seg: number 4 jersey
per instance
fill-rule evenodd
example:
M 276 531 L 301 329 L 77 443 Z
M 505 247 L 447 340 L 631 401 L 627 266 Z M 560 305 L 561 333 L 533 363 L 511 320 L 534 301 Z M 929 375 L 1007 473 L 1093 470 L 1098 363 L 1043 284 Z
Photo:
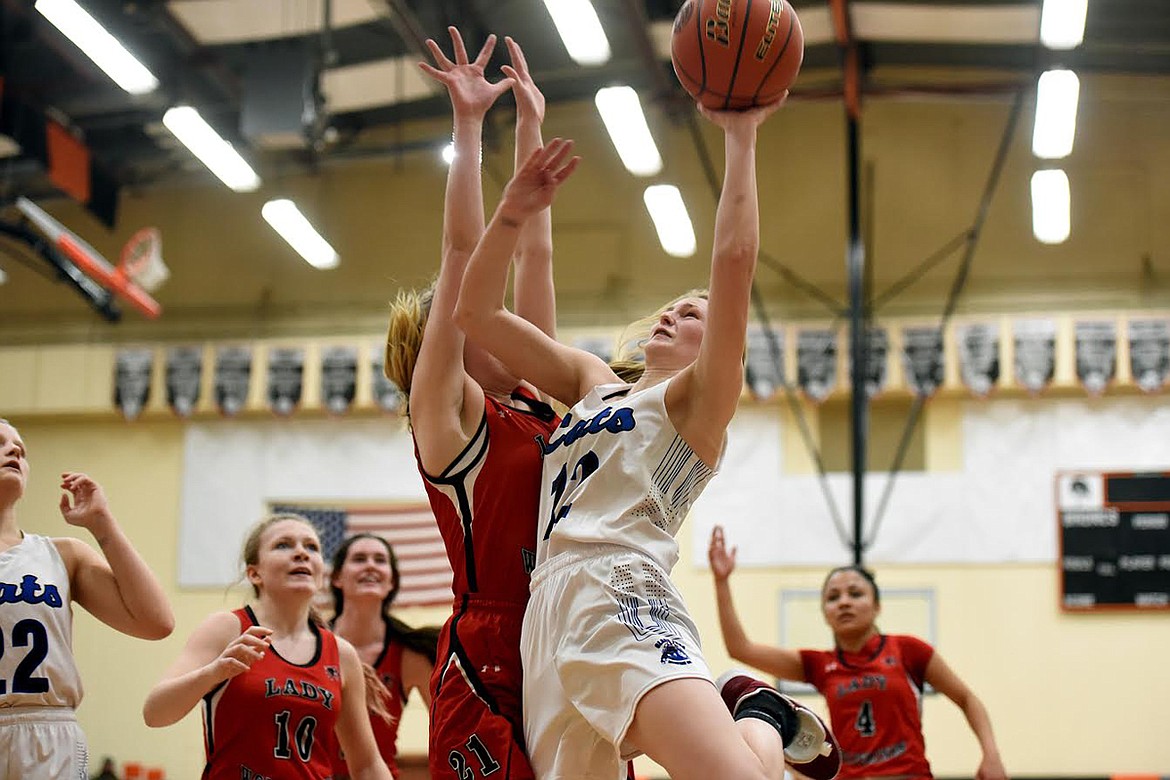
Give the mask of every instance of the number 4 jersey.
M 288 662 L 273 647 L 245 672 L 219 685 L 203 698 L 205 748 L 208 761 L 202 777 L 206 780 L 319 780 L 332 777 L 331 749 L 335 739 L 333 733 L 341 704 L 341 674 L 336 637 L 330 632 L 310 623 L 317 636 L 317 650 L 312 660 L 302 665 Z M 240 622 L 241 633 L 258 622 L 252 610 L 247 607 L 234 611 Z
M 68 574 L 63 560 L 52 540 L 45 536 L 26 534 L 20 543 L 0 554 L 0 708 L 30 706 L 77 707 L 82 697 L 82 685 L 71 649 L 72 629 L 71 595 Z
M 921 718 L 921 700 L 926 668 L 935 652 L 929 644 L 912 636 L 879 634 L 871 638 L 858 652 L 800 650 L 805 677 L 825 698 L 830 712 L 832 729 L 842 751 L 843 764 L 837 779 L 883 776 L 902 776 L 910 778 L 928 778 L 933 775 L 926 757 Z

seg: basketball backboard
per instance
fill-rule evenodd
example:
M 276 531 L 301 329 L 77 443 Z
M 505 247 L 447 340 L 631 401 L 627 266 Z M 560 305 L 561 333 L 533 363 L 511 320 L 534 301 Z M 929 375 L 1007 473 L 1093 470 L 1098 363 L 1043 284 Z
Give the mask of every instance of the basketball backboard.
M 49 214 L 28 199 L 21 197 L 16 200 L 16 208 L 71 261 L 95 281 L 132 305 L 150 319 L 158 319 L 162 310 L 160 305 L 121 268 L 116 268 L 91 246 Z

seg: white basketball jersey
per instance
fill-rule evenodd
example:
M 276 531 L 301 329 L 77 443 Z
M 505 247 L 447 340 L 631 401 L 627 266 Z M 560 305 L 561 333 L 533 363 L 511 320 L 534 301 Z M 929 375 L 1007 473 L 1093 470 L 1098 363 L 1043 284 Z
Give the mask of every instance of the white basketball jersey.
M 600 385 L 591 391 L 566 414 L 548 442 L 542 442 L 545 455 L 537 546 L 537 565 L 565 552 L 582 551 L 593 545 L 619 545 L 639 550 L 669 573 L 678 560 L 678 546 L 674 537 L 687 512 L 715 471 L 704 464 L 677 432 L 666 414 L 665 395 L 669 382 L 663 382 L 632 395 L 626 384 Z
M 82 698 L 82 685 L 72 652 L 72 614 L 70 584 L 65 564 L 52 540 L 45 536 L 26 534 L 21 543 L 0 554 L 0 629 L 3 645 L 0 661 L 0 708 L 31 706 L 61 706 L 75 708 Z

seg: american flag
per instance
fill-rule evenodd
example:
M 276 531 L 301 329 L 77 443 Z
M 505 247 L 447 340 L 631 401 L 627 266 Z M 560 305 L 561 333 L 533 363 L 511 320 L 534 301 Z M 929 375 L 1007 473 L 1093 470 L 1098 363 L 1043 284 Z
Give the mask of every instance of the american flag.
M 401 586 L 393 605 L 400 607 L 442 605 L 451 603 L 453 573 L 434 517 L 427 503 L 398 503 L 376 504 L 356 503 L 351 504 L 315 505 L 285 503 L 271 504 L 273 513 L 296 513 L 312 521 L 319 534 L 325 559 L 329 563 L 343 540 L 357 533 L 374 533 L 390 541 L 397 557 Z

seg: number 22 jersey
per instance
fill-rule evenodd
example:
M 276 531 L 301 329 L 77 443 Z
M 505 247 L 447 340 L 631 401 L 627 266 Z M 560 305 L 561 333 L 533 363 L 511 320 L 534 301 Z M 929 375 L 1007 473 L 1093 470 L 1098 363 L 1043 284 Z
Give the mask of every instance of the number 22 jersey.
M 204 735 L 207 764 L 203 774 L 204 780 L 327 780 L 333 776 L 331 746 L 335 741 L 333 733 L 341 705 L 341 674 L 337 641 L 332 632 L 310 623 L 317 638 L 317 652 L 307 664 L 294 664 L 284 659 L 272 647 L 250 669 L 222 683 L 203 698 Z M 239 619 L 241 633 L 259 623 L 249 606 L 233 612 Z
M 71 649 L 72 629 L 71 590 L 66 566 L 51 538 L 42 535 L 25 534 L 21 542 L 0 554 L 0 641 L 7 643 L 7 647 L 0 645 L 0 709 L 23 706 L 76 708 L 82 697 L 82 685 Z

